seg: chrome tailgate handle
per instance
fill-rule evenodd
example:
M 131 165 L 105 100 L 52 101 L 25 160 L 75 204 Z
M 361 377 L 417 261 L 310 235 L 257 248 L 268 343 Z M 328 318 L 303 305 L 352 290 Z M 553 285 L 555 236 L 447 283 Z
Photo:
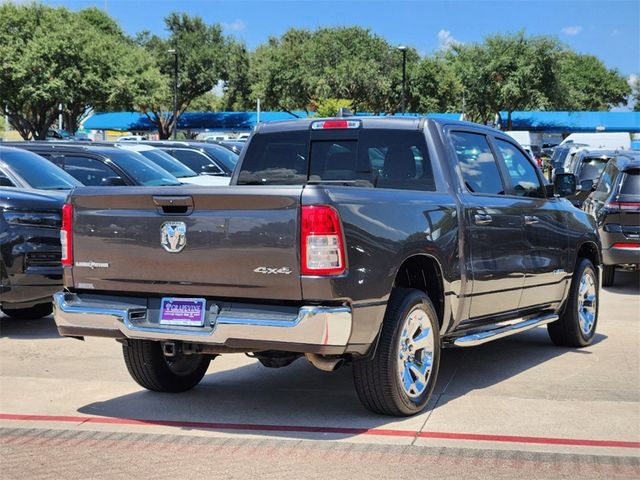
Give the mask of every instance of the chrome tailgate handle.
M 537 224 L 539 222 L 539 218 L 537 216 L 533 216 L 525 215 L 524 218 L 524 224 L 527 225 Z
M 476 225 L 486 225 L 491 223 L 492 219 L 491 215 L 483 214 L 475 214 L 474 216 L 474 220 Z

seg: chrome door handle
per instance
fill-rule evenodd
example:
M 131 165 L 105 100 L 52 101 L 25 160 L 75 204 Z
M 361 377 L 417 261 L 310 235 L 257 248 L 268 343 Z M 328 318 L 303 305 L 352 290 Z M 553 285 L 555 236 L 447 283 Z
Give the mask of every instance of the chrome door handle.
M 493 218 L 489 215 L 485 214 L 475 214 L 474 219 L 476 225 L 486 225 L 491 223 Z
M 531 216 L 525 215 L 524 217 L 524 221 L 525 225 L 529 225 L 536 224 L 539 222 L 539 218 L 536 216 Z

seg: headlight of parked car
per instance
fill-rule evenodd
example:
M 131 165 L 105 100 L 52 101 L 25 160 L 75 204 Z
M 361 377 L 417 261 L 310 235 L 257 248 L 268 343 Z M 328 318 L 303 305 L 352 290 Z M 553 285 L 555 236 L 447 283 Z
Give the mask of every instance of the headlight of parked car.
M 61 217 L 59 213 L 53 212 L 21 211 L 23 210 L 5 210 L 1 213 L 8 224 L 26 226 L 50 228 L 60 228 L 61 224 Z

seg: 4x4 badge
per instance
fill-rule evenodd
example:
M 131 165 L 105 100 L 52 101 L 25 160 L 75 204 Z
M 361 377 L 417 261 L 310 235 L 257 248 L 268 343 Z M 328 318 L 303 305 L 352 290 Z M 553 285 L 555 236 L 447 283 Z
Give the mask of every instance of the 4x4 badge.
M 186 245 L 186 224 L 183 222 L 164 222 L 160 229 L 161 237 L 160 241 L 163 248 L 170 253 L 176 253 L 181 251 Z

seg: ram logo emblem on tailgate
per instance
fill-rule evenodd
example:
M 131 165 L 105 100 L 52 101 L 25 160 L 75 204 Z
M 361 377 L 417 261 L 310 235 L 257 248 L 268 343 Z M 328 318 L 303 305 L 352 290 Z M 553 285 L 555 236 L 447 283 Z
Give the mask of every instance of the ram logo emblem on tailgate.
M 166 222 L 162 224 L 160 231 L 161 233 L 161 246 L 167 251 L 171 253 L 176 253 L 181 251 L 186 246 L 186 224 L 183 222 Z

